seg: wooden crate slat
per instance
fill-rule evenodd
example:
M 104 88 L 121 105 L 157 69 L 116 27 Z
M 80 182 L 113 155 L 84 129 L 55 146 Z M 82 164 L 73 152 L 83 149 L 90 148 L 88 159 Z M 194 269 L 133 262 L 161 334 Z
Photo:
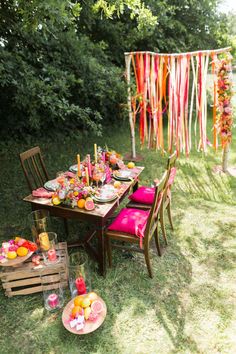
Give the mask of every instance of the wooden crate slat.
M 35 293 L 43 291 L 44 288 L 48 290 L 56 288 L 59 286 L 59 281 L 61 281 L 62 286 L 66 287 L 68 284 L 68 259 L 67 246 L 66 242 L 64 242 L 59 244 L 61 259 L 57 264 L 48 266 L 44 266 L 44 268 L 38 269 L 33 269 L 33 265 L 31 261 L 27 262 L 16 268 L 10 267 L 3 272 L 0 272 L 0 278 L 2 281 L 2 286 L 5 290 L 5 296 L 11 297 L 17 295 L 26 295 Z M 42 280 L 41 275 L 43 275 L 44 284 L 42 284 Z

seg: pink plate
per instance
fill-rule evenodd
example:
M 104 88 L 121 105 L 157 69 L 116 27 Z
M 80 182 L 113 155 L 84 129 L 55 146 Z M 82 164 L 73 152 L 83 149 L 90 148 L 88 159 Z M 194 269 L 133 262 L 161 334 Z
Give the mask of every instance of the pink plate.
M 30 251 L 29 251 L 27 255 L 22 257 L 18 256 L 16 258 L 11 260 L 9 258 L 6 262 L 2 263 L 0 261 L 0 265 L 3 266 L 17 266 L 19 265 L 28 259 L 34 252 Z

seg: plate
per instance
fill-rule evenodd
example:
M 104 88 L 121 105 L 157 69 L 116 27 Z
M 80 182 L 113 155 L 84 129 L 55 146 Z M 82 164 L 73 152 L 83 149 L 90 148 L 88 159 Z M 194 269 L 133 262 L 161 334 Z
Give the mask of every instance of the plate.
M 113 173 L 113 177 L 118 180 L 129 181 L 132 179 L 132 175 L 131 171 L 124 170 L 120 170 L 118 171 L 114 171 Z
M 74 299 L 71 300 L 65 307 L 62 314 L 62 321 L 64 326 L 69 332 L 80 335 L 91 333 L 101 326 L 105 319 L 107 312 L 107 308 L 105 303 L 103 299 L 99 297 L 97 299 L 102 302 L 103 306 L 103 310 L 102 311 L 98 316 L 97 320 L 95 321 L 86 321 L 85 324 L 84 328 L 78 331 L 77 332 L 76 328 L 71 328 L 69 322 L 71 311 L 74 306 Z
M 70 172 L 77 173 L 78 171 L 78 165 L 76 164 L 71 166 L 70 165 L 69 170 Z M 84 165 L 80 164 L 80 168 Z
M 51 180 L 49 181 L 48 181 L 44 184 L 44 188 L 50 191 L 56 191 L 59 187 L 59 183 L 55 180 Z
M 98 196 L 94 196 L 93 198 L 95 202 L 105 203 L 113 201 L 119 197 L 116 195 L 112 196 L 114 197 L 107 198 L 103 198 Z
M 17 266 L 24 262 L 25 261 L 29 258 L 31 257 L 31 255 L 35 252 L 30 251 L 27 255 L 22 257 L 18 256 L 17 257 L 17 258 L 10 260 L 10 259 L 3 263 L 0 262 L 0 265 L 3 266 Z

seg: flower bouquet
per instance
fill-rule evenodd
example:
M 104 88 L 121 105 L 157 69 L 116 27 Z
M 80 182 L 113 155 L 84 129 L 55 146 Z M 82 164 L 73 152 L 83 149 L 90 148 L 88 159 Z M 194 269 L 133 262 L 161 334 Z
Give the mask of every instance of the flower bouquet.
M 65 177 L 61 177 L 59 181 L 59 186 L 57 190 L 52 197 L 52 202 L 54 205 L 58 205 L 62 203 L 73 208 L 75 207 L 84 208 L 87 210 L 92 210 L 95 208 L 93 200 L 91 197 L 96 194 L 96 190 L 91 186 L 87 186 L 83 179 L 81 180 L 75 177 L 69 179 Z

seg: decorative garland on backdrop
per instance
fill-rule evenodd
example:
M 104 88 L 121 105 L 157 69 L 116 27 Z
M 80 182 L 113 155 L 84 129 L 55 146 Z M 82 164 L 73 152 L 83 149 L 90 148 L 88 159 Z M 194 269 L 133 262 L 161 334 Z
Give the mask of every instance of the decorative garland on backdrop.
M 168 123 L 168 139 L 167 144 L 169 153 L 176 148 L 178 155 L 181 151 L 188 156 L 191 150 L 193 144 L 192 139 L 192 130 L 194 130 L 195 141 L 195 145 L 197 149 L 205 152 L 209 143 L 207 136 L 207 79 L 209 60 L 212 59 L 212 73 L 218 75 L 218 79 L 217 84 L 214 80 L 213 129 L 213 147 L 217 149 L 217 135 L 220 134 L 223 147 L 226 142 L 231 142 L 232 130 L 232 109 L 230 101 L 232 94 L 232 80 L 229 74 L 230 70 L 230 54 L 225 55 L 225 59 L 219 60 L 216 53 L 221 51 L 207 51 L 178 54 L 159 54 L 148 52 L 125 53 L 130 56 L 136 85 L 136 91 L 130 98 L 130 112 L 134 126 L 136 122 L 137 114 L 139 114 L 139 134 L 142 147 L 146 140 L 148 148 L 155 148 L 165 151 L 163 129 L 163 120 L 167 115 Z M 192 84 L 190 88 L 190 74 L 192 77 Z M 126 66 L 128 62 L 126 59 Z
M 232 108 L 231 99 L 233 95 L 232 74 L 232 68 L 231 64 L 232 56 L 228 53 L 225 57 L 216 61 L 217 73 L 217 93 L 218 97 L 217 112 L 217 117 L 216 126 L 218 131 L 220 135 L 222 148 L 231 143 L 232 139 L 233 117 L 233 113 Z

